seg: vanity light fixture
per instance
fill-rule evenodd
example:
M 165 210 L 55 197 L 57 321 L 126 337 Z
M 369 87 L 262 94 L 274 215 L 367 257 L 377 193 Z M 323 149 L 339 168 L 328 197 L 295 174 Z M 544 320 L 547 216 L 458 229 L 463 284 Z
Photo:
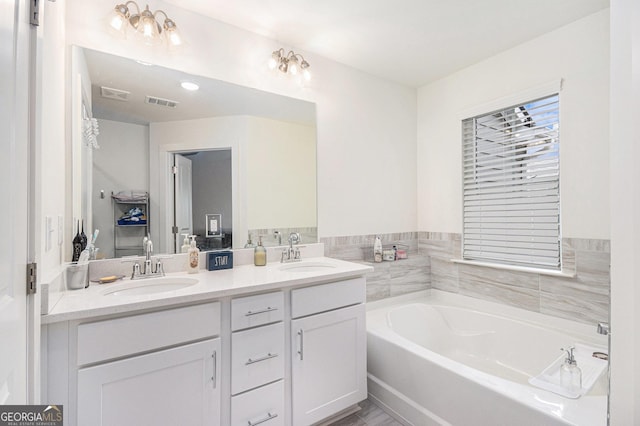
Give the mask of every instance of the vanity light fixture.
M 182 39 L 174 21 L 170 19 L 164 11 L 160 10 L 153 12 L 150 10 L 148 4 L 141 13 L 139 5 L 134 1 L 128 1 L 125 3 L 116 5 L 110 18 L 109 23 L 112 29 L 121 34 L 124 35 L 130 26 L 135 32 L 135 36 L 141 38 L 145 44 L 154 45 L 162 43 L 164 38 L 170 46 L 178 46 L 182 44 Z M 160 23 L 160 14 L 164 16 L 164 22 Z M 135 6 L 135 14 L 128 7 Z
M 290 51 L 285 55 L 285 49 L 281 48 L 273 52 L 269 64 L 270 69 L 277 69 L 283 73 L 294 75 L 302 74 L 304 80 L 308 81 L 311 79 L 311 75 L 309 71 L 310 64 L 305 60 L 303 56 L 292 51 Z

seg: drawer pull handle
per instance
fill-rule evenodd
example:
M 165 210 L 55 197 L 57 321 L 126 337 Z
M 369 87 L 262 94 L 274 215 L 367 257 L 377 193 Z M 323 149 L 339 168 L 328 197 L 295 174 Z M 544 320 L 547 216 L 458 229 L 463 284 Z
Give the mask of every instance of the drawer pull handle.
M 267 307 L 267 308 L 262 310 L 256 311 L 249 311 L 244 315 L 248 317 L 249 316 L 255 315 L 263 313 L 267 313 L 269 312 L 278 310 L 278 308 L 276 307 Z
M 279 416 L 277 414 L 267 413 L 267 417 L 266 417 L 263 419 L 256 421 L 257 422 L 248 421 L 248 426 L 253 426 L 264 423 L 277 417 Z
M 216 389 L 217 385 L 217 353 L 215 350 L 212 355 L 213 367 L 213 375 L 211 379 L 213 383 L 213 389 Z
M 271 359 L 279 356 L 278 355 L 277 353 L 273 354 L 272 353 L 268 353 L 267 355 L 260 358 L 254 359 L 249 358 L 245 365 L 248 365 Z
M 302 362 L 304 355 L 304 333 L 302 329 L 301 328 L 298 332 L 298 334 L 300 337 L 300 348 L 298 351 L 299 356 L 300 354 L 300 359 Z

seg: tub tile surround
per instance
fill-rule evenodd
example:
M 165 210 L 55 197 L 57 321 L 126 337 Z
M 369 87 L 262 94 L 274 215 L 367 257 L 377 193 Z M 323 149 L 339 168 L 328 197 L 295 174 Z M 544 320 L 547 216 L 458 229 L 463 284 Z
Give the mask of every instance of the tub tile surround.
M 430 265 L 429 258 L 419 252 L 418 247 L 417 233 L 413 232 L 380 234 L 384 250 L 390 248 L 394 245 L 407 249 L 408 258 L 391 262 L 387 261 L 380 263 L 373 263 L 373 247 L 376 235 L 341 236 L 337 237 L 322 238 L 320 242 L 324 243 L 326 256 L 372 266 L 375 270 L 367 274 L 367 301 L 373 301 L 423 290 L 430 288 Z
M 409 232 L 379 235 L 385 248 L 397 243 L 407 246 L 409 258 L 392 262 L 373 263 L 372 257 L 375 235 L 346 236 L 322 238 L 326 256 L 373 266 L 374 271 L 367 275 L 367 301 L 373 301 L 432 288 L 504 304 L 540 313 L 590 324 L 608 320 L 610 299 L 610 240 L 569 238 L 562 239 L 563 272 L 576 275 L 572 277 L 547 275 L 533 272 L 523 272 L 457 263 L 451 260 L 461 258 L 462 236 L 456 233 L 426 232 Z

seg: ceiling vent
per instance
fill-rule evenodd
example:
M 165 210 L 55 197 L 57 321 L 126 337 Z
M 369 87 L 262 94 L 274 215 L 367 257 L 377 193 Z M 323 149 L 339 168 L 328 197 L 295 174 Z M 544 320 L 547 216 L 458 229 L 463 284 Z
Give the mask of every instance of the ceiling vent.
M 101 85 L 101 96 L 105 98 L 110 99 L 127 102 L 129 99 L 130 92 L 113 88 L 106 87 Z
M 145 101 L 145 103 L 156 105 L 169 108 L 176 108 L 179 102 L 161 98 L 150 96 L 146 96 Z

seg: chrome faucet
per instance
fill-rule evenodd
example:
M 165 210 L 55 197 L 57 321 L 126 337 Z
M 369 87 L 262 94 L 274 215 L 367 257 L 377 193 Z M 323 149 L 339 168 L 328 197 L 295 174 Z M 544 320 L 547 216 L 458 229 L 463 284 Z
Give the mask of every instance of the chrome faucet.
M 283 249 L 281 257 L 281 263 L 297 261 L 301 261 L 301 255 L 299 247 L 294 248 L 293 245 L 295 244 L 299 244 L 301 240 L 300 234 L 295 232 L 291 232 L 288 238 L 289 247 Z
M 152 257 L 153 253 L 153 244 L 150 236 L 145 236 L 143 239 L 143 248 L 145 256 L 144 263 L 142 269 L 138 259 L 132 260 L 126 259 L 122 261 L 133 261 L 134 263 L 131 278 L 131 280 L 156 277 L 160 277 L 165 275 L 163 265 L 161 259 L 164 257 L 156 257 L 154 266 Z
M 143 271 L 145 275 L 152 273 L 152 263 L 151 258 L 153 251 L 153 244 L 149 236 L 145 236 L 143 239 L 143 246 L 145 255 L 145 259 Z
M 278 244 L 279 246 L 282 245 L 282 233 L 280 231 L 276 230 L 274 232 L 274 239 L 276 239 L 278 240 Z

